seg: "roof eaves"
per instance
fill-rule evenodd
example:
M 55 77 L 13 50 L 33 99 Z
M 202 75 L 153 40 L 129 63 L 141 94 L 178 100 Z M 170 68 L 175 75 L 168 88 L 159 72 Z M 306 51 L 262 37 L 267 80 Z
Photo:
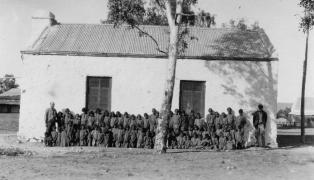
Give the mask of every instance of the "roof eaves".
M 87 52 L 72 52 L 66 51 L 62 52 L 60 51 L 54 52 L 50 51 L 48 52 L 40 51 L 42 52 L 37 51 L 25 50 L 26 51 L 21 51 L 22 54 L 39 55 L 49 55 L 70 56 L 81 56 L 102 57 L 121 57 L 142 58 L 162 58 L 167 60 L 168 56 L 160 54 L 161 55 L 155 54 L 138 54 L 118 53 L 107 53 Z M 230 57 L 214 56 L 209 56 L 205 55 L 203 56 L 178 56 L 178 59 L 190 59 L 211 60 L 225 60 L 246 61 L 278 61 L 278 58 L 258 57 L 234 57 L 228 56 Z
M 20 104 L 20 100 L 4 100 L 0 99 L 0 104 L 3 105 L 19 105 Z

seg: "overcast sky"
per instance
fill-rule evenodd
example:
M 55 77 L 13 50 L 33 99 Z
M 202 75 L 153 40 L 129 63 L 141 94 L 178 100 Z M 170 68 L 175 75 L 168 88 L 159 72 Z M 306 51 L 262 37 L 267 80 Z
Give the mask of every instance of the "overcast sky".
M 244 18 L 250 24 L 258 20 L 261 27 L 265 30 L 276 49 L 279 57 L 278 102 L 293 102 L 296 98 L 300 96 L 301 89 L 302 65 L 304 58 L 305 36 L 298 28 L 299 19 L 302 14 L 302 9 L 297 6 L 298 1 L 290 0 L 199 0 L 197 8 L 203 9 L 216 15 L 217 28 L 223 23 L 228 23 L 230 19 L 237 19 Z M 21 73 L 21 56 L 19 52 L 26 44 L 30 35 L 31 25 L 31 16 L 34 11 L 38 9 L 42 9 L 50 11 L 54 13 L 58 21 L 62 23 L 99 23 L 101 19 L 105 19 L 107 12 L 107 7 L 106 0 L 0 0 L 0 77 L 6 73 L 12 73 L 19 77 Z M 310 40 L 310 50 L 308 74 L 307 96 L 314 96 L 314 43 L 312 47 L 311 45 L 314 39 L 314 33 Z

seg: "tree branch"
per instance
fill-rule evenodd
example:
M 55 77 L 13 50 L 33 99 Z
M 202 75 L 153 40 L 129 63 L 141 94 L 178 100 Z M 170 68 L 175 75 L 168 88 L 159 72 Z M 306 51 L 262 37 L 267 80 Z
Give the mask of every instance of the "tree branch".
M 155 43 L 157 47 L 156 48 L 157 51 L 166 55 L 168 55 L 168 53 L 160 49 L 159 45 L 156 39 L 151 35 L 145 31 L 140 28 L 139 26 L 135 25 L 132 26 L 137 29 L 139 31 L 147 36 L 151 39 L 152 39 L 154 43 Z
M 256 67 L 259 69 L 266 79 L 267 78 L 268 80 L 272 80 L 271 79 L 265 72 L 262 68 L 261 66 L 260 68 L 259 62 L 255 62 Z
M 167 17 L 170 30 L 174 28 L 175 26 L 175 17 L 173 17 L 171 2 L 171 0 L 166 0 L 165 3 L 166 11 L 166 15 Z
M 176 22 L 179 26 L 181 24 L 182 18 L 182 12 L 183 0 L 177 0 L 177 4 L 176 15 L 177 19 L 176 17 Z
M 161 4 L 163 3 L 159 0 L 155 0 L 156 4 L 162 9 L 166 9 L 164 4 Z

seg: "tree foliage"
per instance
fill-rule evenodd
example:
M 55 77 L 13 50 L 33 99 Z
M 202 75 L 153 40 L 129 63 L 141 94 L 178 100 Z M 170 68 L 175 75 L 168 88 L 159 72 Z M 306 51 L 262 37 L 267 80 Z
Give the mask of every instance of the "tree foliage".
M 114 23 L 115 26 L 123 24 L 128 24 L 132 26 L 141 24 L 144 20 L 144 18 L 146 11 L 144 6 L 144 2 L 141 0 L 131 0 L 133 1 L 127 0 L 109 0 L 108 3 L 109 12 L 108 15 L 108 21 L 112 23 Z
M 305 32 L 308 30 L 312 29 L 312 28 L 314 25 L 314 13 L 313 15 L 314 9 L 314 1 L 312 0 L 301 0 L 299 4 L 300 6 L 304 8 L 305 14 L 302 18 L 301 16 L 300 27 L 302 29 L 304 33 Z
M 149 7 L 151 8 L 147 8 L 145 17 L 142 23 L 142 24 L 147 25 L 160 25 L 164 26 L 168 25 L 168 22 L 165 13 L 158 8 L 156 7 Z
M 231 19 L 229 22 L 229 24 L 223 23 L 222 26 L 224 28 L 235 28 L 241 30 L 259 30 L 261 29 L 258 22 L 256 21 L 252 24 L 251 25 L 247 24 L 247 23 L 244 18 L 242 18 L 238 20 Z
M 167 68 L 167 72 L 165 84 L 164 94 L 160 111 L 160 121 L 157 123 L 155 143 L 155 148 L 158 152 L 162 153 L 166 152 L 166 143 L 167 129 L 165 125 L 169 121 L 175 80 L 177 57 L 187 49 L 188 45 L 187 38 L 195 39 L 189 36 L 189 30 L 188 26 L 195 25 L 210 27 L 211 24 L 214 24 L 214 16 L 211 17 L 203 12 L 201 14 L 209 17 L 196 18 L 195 14 L 192 10 L 192 6 L 196 4 L 198 0 L 117 0 L 109 0 L 108 5 L 109 11 L 107 23 L 113 23 L 115 27 L 124 24 L 128 25 L 133 29 L 137 29 L 139 33 L 139 36 L 145 36 L 150 38 L 156 44 L 156 50 L 168 56 Z M 168 48 L 165 50 L 160 49 L 158 41 L 150 34 L 145 30 L 145 26 L 141 25 L 163 25 L 168 26 L 169 36 Z M 203 23 L 197 23 L 199 18 Z
M 276 117 L 277 118 L 282 118 L 289 119 L 289 113 L 291 112 L 291 108 L 287 107 L 285 109 L 281 109 L 277 112 Z
M 169 26 L 168 21 L 165 10 L 165 0 L 151 0 L 147 1 L 143 0 L 108 0 L 108 7 L 109 11 L 107 20 L 102 23 L 110 23 L 117 27 L 121 25 L 128 25 L 132 28 L 137 29 L 139 33 L 139 36 L 146 36 L 150 38 L 155 42 L 156 46 L 156 50 L 162 53 L 167 55 L 168 50 L 164 50 L 160 49 L 159 45 L 156 39 L 142 28 L 141 25 L 152 25 Z M 216 24 L 215 21 L 215 16 L 205 11 L 201 11 L 197 14 L 192 10 L 192 6 L 197 4 L 197 0 L 184 0 L 182 6 L 182 14 L 176 14 L 173 15 L 176 19 L 178 15 L 182 16 L 181 17 L 179 34 L 178 51 L 178 55 L 183 54 L 185 50 L 188 46 L 187 39 L 197 39 L 194 37 L 190 36 L 188 26 L 209 27 Z M 175 9 L 175 1 L 172 1 L 174 5 L 173 6 Z
M 138 30 L 140 37 L 148 37 L 156 44 L 156 50 L 168 56 L 167 68 L 166 83 L 160 113 L 161 121 L 157 124 L 156 132 L 155 149 L 161 153 L 166 152 L 165 138 L 167 133 L 167 128 L 162 125 L 165 124 L 169 121 L 174 87 L 176 70 L 176 65 L 178 56 L 182 55 L 187 48 L 189 40 L 197 39 L 190 35 L 188 26 L 210 27 L 215 24 L 215 20 L 214 16 L 203 11 L 197 14 L 192 10 L 194 5 L 197 4 L 197 0 L 109 0 L 108 5 L 109 13 L 107 23 L 112 23 L 115 27 L 126 24 L 132 28 Z M 157 25 L 168 26 L 168 30 L 169 38 L 168 45 L 166 50 L 160 48 L 159 43 L 153 35 L 149 34 L 149 32 L 145 30 L 145 26 L 141 25 Z
M 17 88 L 19 86 L 16 83 L 14 75 L 10 74 L 6 74 L 3 78 L 0 78 L 0 93 L 2 93 L 9 90 L 13 88 Z
M 116 25 L 127 24 L 132 26 L 137 25 L 168 25 L 167 16 L 166 18 L 164 0 L 152 0 L 148 1 L 142 0 L 109 0 L 108 3 L 109 12 L 108 15 L 108 19 L 103 23 L 112 23 Z M 197 0 L 184 0 L 182 7 L 182 14 L 181 24 L 185 25 L 203 27 L 210 27 L 215 24 L 215 16 L 210 13 L 203 10 L 197 13 L 192 10 L 192 6 L 197 4 Z
M 198 19 L 194 19 L 195 26 L 202 27 L 209 27 L 209 29 L 212 25 L 216 25 L 215 18 L 215 16 L 208 12 L 206 12 L 204 10 L 200 11 L 196 16 L 193 17 Z

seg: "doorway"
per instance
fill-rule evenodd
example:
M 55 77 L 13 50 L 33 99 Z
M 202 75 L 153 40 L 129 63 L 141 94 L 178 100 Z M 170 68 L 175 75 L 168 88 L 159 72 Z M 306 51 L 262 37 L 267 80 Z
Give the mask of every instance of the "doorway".
M 196 113 L 200 113 L 204 118 L 205 104 L 205 81 L 189 81 L 181 80 L 180 83 L 180 95 L 179 106 L 181 110 L 185 110 L 186 113 L 190 113 L 192 109 Z

